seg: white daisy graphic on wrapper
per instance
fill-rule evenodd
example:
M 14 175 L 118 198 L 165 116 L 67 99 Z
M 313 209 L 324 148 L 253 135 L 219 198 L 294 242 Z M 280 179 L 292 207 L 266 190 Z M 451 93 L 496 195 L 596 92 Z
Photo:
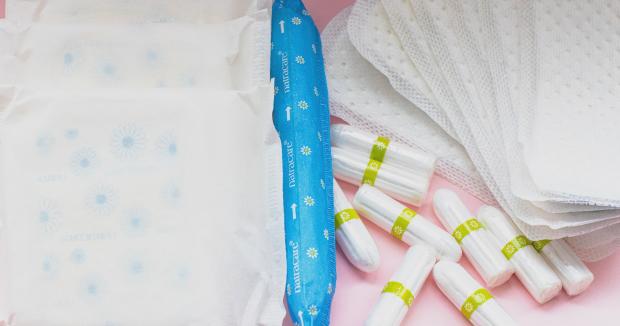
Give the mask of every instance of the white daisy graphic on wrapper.
M 314 54 L 318 53 L 317 52 L 317 49 L 315 44 L 312 44 L 311 47 Z
M 317 249 L 313 247 L 310 247 L 306 252 L 307 256 L 312 259 L 316 259 L 318 257 L 318 253 L 319 254 Z
M 386 147 L 385 143 L 381 142 L 377 142 L 375 145 L 377 148 L 382 150 L 386 148 Z
M 320 182 L 321 188 L 325 190 L 325 183 L 323 179 L 320 179 Z
M 276 86 L 274 86 L 274 95 L 277 95 L 279 91 L 279 88 Z
M 303 56 L 296 56 L 295 58 L 295 62 L 299 64 L 305 64 L 305 60 Z
M 312 151 L 310 147 L 308 146 L 302 146 L 300 150 L 303 155 L 308 156 L 312 153 Z
M 302 13 L 304 16 L 309 16 L 309 12 L 305 9 L 304 10 L 303 8 Z
M 115 129 L 112 136 L 112 148 L 113 152 L 117 157 L 125 159 L 128 158 L 134 158 L 140 154 L 144 150 L 146 142 L 146 137 L 142 129 L 131 124 L 128 124 Z
M 350 214 L 345 211 L 344 211 L 340 213 L 340 216 L 345 220 L 347 220 L 350 216 Z
M 291 20 L 291 22 L 295 25 L 300 25 L 302 21 L 301 20 L 299 17 L 293 17 Z
M 473 305 L 469 302 L 467 302 L 464 306 L 464 310 L 468 312 L 474 311 L 473 310 Z
M 112 188 L 108 186 L 99 186 L 94 189 L 87 195 L 85 200 L 86 206 L 90 208 L 96 215 L 105 216 L 111 214 L 115 208 L 116 204 L 116 194 Z
M 318 307 L 317 309 L 316 305 L 310 305 L 308 308 L 308 312 L 310 316 L 314 317 L 318 315 Z
M 298 102 L 298 107 L 303 110 L 307 110 L 309 107 L 308 103 L 307 102 L 302 100 Z
M 479 293 L 475 295 L 474 300 L 478 303 L 482 303 L 484 301 L 485 297 L 484 295 Z
M 321 131 L 317 132 L 317 137 L 319 141 L 322 141 L 322 136 L 320 132 Z
M 329 231 L 326 229 L 324 229 L 323 234 L 324 238 L 327 240 L 329 240 Z
M 506 247 L 506 251 L 510 254 L 514 253 L 515 251 L 515 247 L 511 244 Z
M 319 96 L 319 92 L 318 87 L 314 86 L 313 90 L 314 94 L 314 95 L 318 97 Z
M 461 239 L 462 237 L 462 233 L 460 231 L 456 231 L 454 234 L 454 237 L 458 239 Z
M 402 236 L 403 232 L 403 229 L 399 226 L 395 226 L 393 230 L 394 234 L 398 236 Z
M 315 201 L 313 197 L 309 196 L 305 196 L 304 199 L 304 204 L 307 206 L 313 206 L 315 205 Z
M 58 229 L 60 222 L 61 218 L 61 214 L 60 210 L 55 202 L 50 200 L 43 200 L 39 205 L 35 217 L 42 228 L 45 232 L 52 232 Z
M 84 175 L 89 174 L 99 165 L 99 161 L 97 157 L 96 153 L 93 149 L 89 148 L 84 148 L 75 152 L 71 157 L 71 168 L 74 174 L 79 175 Z

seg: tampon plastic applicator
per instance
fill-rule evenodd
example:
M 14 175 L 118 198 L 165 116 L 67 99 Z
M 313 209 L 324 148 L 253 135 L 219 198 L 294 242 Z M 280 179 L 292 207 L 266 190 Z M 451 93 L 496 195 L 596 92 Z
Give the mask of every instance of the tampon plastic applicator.
M 477 216 L 487 229 L 491 231 L 500 242 L 502 246 L 497 248 L 513 265 L 517 276 L 535 300 L 540 303 L 545 303 L 557 295 L 562 288 L 562 284 L 559 278 L 532 246 L 530 240 L 525 237 L 518 229 L 511 220 L 495 207 L 487 206 L 482 206 L 478 211 Z
M 409 248 L 399 268 L 390 279 L 385 286 L 378 301 L 372 310 L 364 325 L 367 326 L 396 326 L 400 325 L 408 310 L 412 304 L 429 275 L 435 263 L 435 254 L 432 249 L 424 245 L 417 245 Z
M 499 244 L 498 240 L 475 218 L 454 192 L 447 189 L 440 189 L 436 191 L 433 200 L 433 204 L 436 215 L 448 231 L 451 232 L 456 241 L 460 244 L 466 256 L 483 279 L 488 287 L 494 287 L 504 283 L 510 278 L 514 271 L 512 264 L 507 260 L 497 248 Z
M 336 241 L 349 261 L 357 268 L 365 272 L 370 272 L 374 271 L 379 267 L 380 261 L 380 257 L 378 249 L 375 242 L 357 213 L 352 207 L 338 183 L 334 180 L 333 184 L 335 216 Z
M 446 259 L 454 261 L 458 261 L 461 256 L 461 249 L 455 240 L 445 231 L 428 220 L 424 217 L 393 199 L 376 188 L 364 184 L 357 192 L 353 200 L 353 207 L 364 216 L 384 230 L 391 233 L 394 237 L 410 245 L 425 244 L 429 246 L 435 250 L 439 259 Z
M 456 263 L 447 261 L 440 261 L 435 266 L 433 270 L 433 276 L 442 293 L 451 301 L 454 306 L 460 309 L 464 317 L 476 326 L 516 326 L 517 324 L 505 311 L 493 297 L 490 292 L 477 283 L 465 270 L 465 269 Z

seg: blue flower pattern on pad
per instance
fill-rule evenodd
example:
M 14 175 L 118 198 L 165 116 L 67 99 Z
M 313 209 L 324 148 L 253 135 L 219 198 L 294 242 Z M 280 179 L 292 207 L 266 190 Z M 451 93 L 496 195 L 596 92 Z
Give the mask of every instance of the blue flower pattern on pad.
M 49 200 L 44 200 L 40 202 L 40 203 L 36 212 L 35 218 L 41 226 L 45 232 L 53 232 L 57 230 L 61 222 L 61 214 L 60 210 L 58 206 L 55 201 Z
M 87 196 L 85 200 L 87 205 L 96 215 L 103 216 L 110 215 L 115 208 L 116 204 L 116 193 L 111 187 L 107 186 L 98 186 L 90 192 Z
M 132 124 L 128 124 L 120 127 L 114 130 L 112 138 L 112 150 L 117 157 L 125 159 L 135 158 L 142 153 L 146 145 L 146 137 L 142 129 Z
M 85 175 L 90 173 L 97 167 L 99 163 L 97 155 L 93 149 L 89 148 L 85 148 L 77 151 L 72 155 L 71 160 L 71 167 L 74 174 L 79 175 Z

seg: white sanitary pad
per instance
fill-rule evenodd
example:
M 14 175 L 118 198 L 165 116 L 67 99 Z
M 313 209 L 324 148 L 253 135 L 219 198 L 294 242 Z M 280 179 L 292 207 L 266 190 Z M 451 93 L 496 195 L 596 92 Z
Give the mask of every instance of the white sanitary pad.
M 330 106 L 333 114 L 352 124 L 376 134 L 385 135 L 414 148 L 420 148 L 439 157 L 437 169 L 438 174 L 487 202 L 494 202 L 493 197 L 477 174 L 461 145 L 448 135 L 422 111 L 395 91 L 387 79 L 359 54 L 352 45 L 347 30 L 347 20 L 351 9 L 345 9 L 331 21 L 322 34 L 326 71 L 329 80 L 330 96 Z
M 0 57 L 0 69 L 15 68 L 12 73 L 0 76 L 1 190 L 3 195 L 1 232 L 3 294 L 0 305 L 2 314 L 14 313 L 18 325 L 257 325 L 281 325 L 284 314 L 282 299 L 285 281 L 284 240 L 282 225 L 280 148 L 272 122 L 273 90 L 268 78 L 270 16 L 264 1 L 254 0 L 231 2 L 192 0 L 180 4 L 157 0 L 51 1 L 7 0 L 7 19 L 0 22 L 0 48 L 6 56 Z
M 213 89 L 245 89 L 261 83 L 268 79 L 266 65 L 268 58 L 269 41 L 265 34 L 269 29 L 270 17 L 265 9 L 257 13 L 224 23 L 194 25 L 182 23 L 129 25 L 121 24 L 36 24 L 28 30 L 18 48 L 14 65 L 18 65 L 18 83 L 72 87 L 206 87 Z
M 609 226 L 620 222 L 617 205 L 612 201 L 573 194 L 550 191 L 533 180 L 530 170 L 530 150 L 523 150 L 523 135 L 530 117 L 522 112 L 523 100 L 521 91 L 509 84 L 519 80 L 517 73 L 527 71 L 512 51 L 520 51 L 519 44 L 509 43 L 518 39 L 517 17 L 508 16 L 506 20 L 498 24 L 503 16 L 497 16 L 498 11 L 518 7 L 510 1 L 492 1 L 482 0 L 465 4 L 450 0 L 436 1 L 417 0 L 399 1 L 359 0 L 351 11 L 348 28 L 351 41 L 360 54 L 378 69 L 390 82 L 394 89 L 419 108 L 463 144 L 492 193 L 528 237 L 535 239 L 577 236 L 569 242 L 580 252 L 594 251 L 598 248 L 606 248 L 618 238 Z M 398 123 L 383 123 L 386 131 L 398 130 Z
M 20 90 L 2 118 L 2 181 L 4 227 L 2 233 L 6 242 L 9 286 L 7 294 L 9 312 L 14 312 L 20 325 L 75 325 L 76 321 L 91 325 L 141 324 L 156 325 L 184 324 L 253 325 L 261 321 L 275 325 L 281 322 L 284 267 L 282 221 L 279 213 L 279 149 L 271 122 L 272 88 L 264 87 L 245 92 L 157 90 L 123 92 L 91 91 L 67 92 Z

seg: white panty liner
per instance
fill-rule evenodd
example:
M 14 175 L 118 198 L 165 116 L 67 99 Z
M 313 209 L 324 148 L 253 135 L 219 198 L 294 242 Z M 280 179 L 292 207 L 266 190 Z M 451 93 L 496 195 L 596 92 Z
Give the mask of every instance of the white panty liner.
M 326 71 L 329 80 L 330 96 L 330 105 L 333 115 L 340 117 L 349 123 L 377 135 L 383 135 L 414 148 L 419 148 L 438 157 L 438 161 L 436 170 L 438 174 L 488 203 L 495 203 L 494 199 L 478 175 L 461 145 L 447 134 L 421 110 L 395 91 L 387 78 L 360 55 L 350 42 L 347 23 L 351 9 L 347 8 L 337 15 L 328 25 L 322 33 Z
M 411 29 L 412 25 L 398 24 L 397 20 L 389 21 L 381 3 L 377 1 L 362 1 L 357 2 L 352 11 L 348 24 L 351 40 L 359 53 L 371 62 L 389 78 L 393 85 L 402 85 L 404 80 L 414 81 L 419 80 L 418 71 L 422 72 L 427 83 L 439 95 L 432 97 L 443 103 L 442 108 L 452 108 L 446 112 L 454 116 L 454 121 L 471 121 L 454 108 L 462 105 L 472 107 L 472 103 L 465 88 L 456 84 L 445 83 L 444 74 L 450 73 L 450 67 L 433 68 L 429 64 L 441 50 L 445 50 L 441 41 L 435 40 L 429 45 L 425 43 L 423 38 L 408 39 L 403 42 L 406 48 L 415 50 L 416 55 L 402 56 L 405 52 L 400 46 L 402 40 L 395 39 L 394 34 L 401 36 L 410 34 L 403 33 L 405 29 Z M 614 213 L 602 211 L 598 212 L 554 214 L 550 213 L 516 197 L 511 192 L 509 178 L 499 179 L 501 187 L 496 187 L 497 183 L 490 173 L 484 173 L 488 169 L 482 168 L 482 175 L 487 182 L 493 192 L 503 196 L 495 196 L 506 209 L 510 212 L 515 221 L 528 237 L 533 239 L 556 238 L 580 235 L 604 228 L 618 222 Z M 488 154 L 483 157 L 493 158 L 486 162 L 480 154 L 477 143 L 488 144 L 482 147 L 487 152 L 491 148 L 488 140 L 491 136 L 474 135 L 462 124 L 457 124 L 462 135 L 458 137 L 466 146 L 479 167 L 489 166 L 496 172 L 502 169 L 494 161 L 494 155 Z M 411 91 L 411 87 L 400 88 L 395 86 L 396 90 L 400 92 L 413 103 L 420 102 Z M 391 10 L 392 15 L 402 15 L 407 12 L 402 8 L 396 7 Z M 379 52 L 379 48 L 388 50 L 395 49 L 389 56 Z M 421 36 L 423 30 L 415 28 L 411 35 Z M 464 135 L 468 135 L 473 142 L 463 141 Z M 452 130 L 455 125 L 443 125 L 442 127 Z M 398 66 L 391 63 L 389 59 L 399 62 Z M 404 6 L 410 3 L 400 3 L 393 6 Z M 424 10 L 417 10 L 418 15 L 424 14 Z M 454 94 L 460 94 L 459 100 L 455 99 Z M 436 112 L 429 110 L 429 115 L 433 116 Z M 413 60 L 413 66 L 406 63 Z M 428 107 L 420 105 L 423 110 Z M 392 3 L 386 0 L 383 4 Z M 395 26 L 396 33 L 391 29 Z M 436 119 L 441 125 L 441 119 Z M 578 240 L 574 244 L 579 246 Z M 612 238 L 605 241 L 614 241 Z M 426 26 L 426 31 L 431 27 Z

